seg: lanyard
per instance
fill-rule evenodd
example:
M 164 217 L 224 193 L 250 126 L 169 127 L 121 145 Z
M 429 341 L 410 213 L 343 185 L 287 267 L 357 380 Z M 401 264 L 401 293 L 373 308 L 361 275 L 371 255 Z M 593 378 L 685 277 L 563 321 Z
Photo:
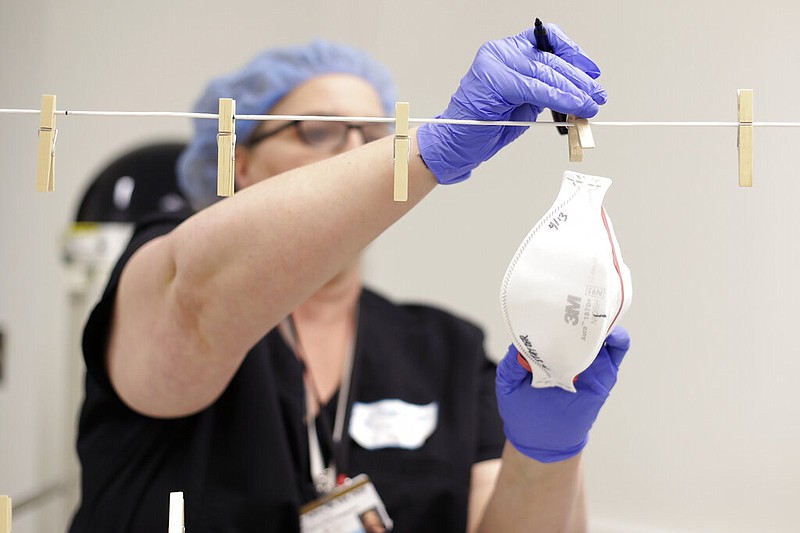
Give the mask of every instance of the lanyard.
M 354 356 L 358 326 L 358 307 L 355 313 L 355 327 L 352 341 L 346 353 L 342 368 L 342 373 L 332 434 L 333 447 L 330 460 L 326 467 L 323 457 L 315 420 L 307 418 L 306 423 L 308 439 L 311 477 L 318 494 L 326 494 L 336 487 L 337 477 L 337 449 L 342 440 L 353 369 Z M 313 402 L 317 405 L 318 416 L 325 416 L 320 396 L 308 368 L 306 355 L 301 343 L 299 335 L 292 314 L 282 322 L 282 331 L 287 342 L 302 366 L 305 386 L 305 400 L 307 417 L 312 412 Z M 339 456 L 340 465 L 343 458 Z

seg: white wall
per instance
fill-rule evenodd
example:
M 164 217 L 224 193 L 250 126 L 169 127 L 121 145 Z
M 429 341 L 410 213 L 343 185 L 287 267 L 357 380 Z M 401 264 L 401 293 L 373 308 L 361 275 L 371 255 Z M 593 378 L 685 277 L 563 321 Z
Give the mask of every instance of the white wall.
M 368 279 L 394 297 L 439 303 L 458 310 L 486 326 L 489 348 L 499 356 L 507 343 L 498 308 L 499 281 L 518 243 L 555 197 L 563 170 L 574 169 L 615 179 L 606 203 L 634 278 L 636 300 L 624 321 L 635 339 L 616 389 L 599 420 L 586 453 L 590 509 L 595 531 L 797 531 L 792 509 L 800 493 L 800 422 L 794 394 L 800 380 L 797 315 L 800 217 L 796 208 L 800 185 L 796 164 L 797 129 L 756 129 L 754 188 L 737 188 L 736 128 L 593 128 L 598 147 L 580 164 L 568 164 L 565 140 L 549 129 L 534 128 L 464 184 L 439 189 L 411 215 L 387 232 L 368 251 Z M 756 121 L 799 121 L 800 51 L 800 4 L 787 0 L 545 2 L 452 0 L 267 2 L 42 0 L 0 4 L 0 108 L 38 108 L 40 93 L 57 93 L 59 109 L 188 110 L 208 76 L 236 68 L 262 47 L 322 36 L 366 47 L 394 70 L 402 99 L 411 101 L 412 116 L 430 116 L 440 111 L 480 43 L 522 30 L 536 16 L 558 23 L 600 63 L 609 100 L 597 120 L 735 120 L 737 88 L 754 88 Z M 0 116 L 0 324 L 6 332 L 7 368 L 0 389 L 0 493 L 23 496 L 59 477 L 65 467 L 60 445 L 74 423 L 64 411 L 69 335 L 59 243 L 89 177 L 118 152 L 146 140 L 187 136 L 190 126 L 182 119 L 60 117 L 55 194 L 34 194 L 37 115 Z M 52 504 L 39 513 L 15 520 L 15 532 L 54 531 L 59 527 L 59 510 Z

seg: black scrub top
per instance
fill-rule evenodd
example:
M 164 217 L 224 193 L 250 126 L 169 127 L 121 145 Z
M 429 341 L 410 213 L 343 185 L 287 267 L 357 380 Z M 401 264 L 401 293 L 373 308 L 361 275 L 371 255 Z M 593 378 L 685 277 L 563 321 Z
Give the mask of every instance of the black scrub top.
M 169 492 L 184 492 L 186 533 L 299 532 L 298 507 L 316 497 L 310 478 L 307 428 L 304 424 L 305 398 L 301 364 L 275 329 L 254 346 L 224 392 L 212 405 L 195 415 L 174 419 L 154 419 L 130 410 L 114 392 L 105 369 L 104 354 L 110 317 L 122 266 L 142 244 L 175 228 L 188 214 L 160 216 L 141 222 L 112 275 L 107 288 L 91 315 L 84 331 L 83 348 L 87 368 L 85 398 L 79 422 L 78 451 L 82 467 L 82 501 L 71 526 L 71 533 L 129 533 L 167 531 Z M 476 462 L 500 457 L 504 440 L 494 392 L 495 365 L 484 355 L 482 331 L 470 323 L 431 306 L 394 304 L 367 289 L 362 292 L 352 380 L 345 429 L 354 402 L 367 404 L 393 398 L 414 405 L 436 404 L 438 413 L 435 430 L 414 450 L 397 447 L 366 449 L 357 444 L 346 429 L 339 460 L 345 475 L 369 474 L 399 532 L 465 532 L 471 467 Z M 337 397 L 322 410 L 332 419 Z M 323 450 L 330 451 L 330 439 L 322 430 Z

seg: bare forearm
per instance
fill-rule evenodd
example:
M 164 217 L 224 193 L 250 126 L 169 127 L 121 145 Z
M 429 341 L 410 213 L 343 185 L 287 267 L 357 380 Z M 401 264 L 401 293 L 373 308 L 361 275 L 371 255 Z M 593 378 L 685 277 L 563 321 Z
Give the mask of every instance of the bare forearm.
M 502 465 L 495 489 L 488 505 L 479 531 L 484 532 L 565 532 L 580 532 L 586 530 L 586 517 L 580 454 L 569 459 L 553 463 L 540 463 L 521 454 L 511 444 L 506 443 L 502 459 Z
M 114 384 L 132 406 L 153 415 L 176 416 L 203 407 L 222 390 L 250 347 L 294 308 L 348 264 L 371 241 L 420 201 L 437 183 L 414 150 L 409 167 L 409 202 L 392 201 L 392 139 L 384 139 L 328 160 L 267 179 L 191 217 L 168 236 L 145 247 L 130 260 L 121 280 L 110 347 L 110 368 Z
M 204 308 L 201 327 L 227 348 L 237 344 L 246 349 L 291 310 L 349 263 L 364 247 L 404 214 L 432 189 L 434 182 L 417 157 L 413 160 L 409 202 L 393 202 L 392 195 L 391 141 L 386 139 L 327 161 L 298 169 L 251 186 L 230 199 L 200 213 L 180 227 L 174 235 L 177 268 Z M 246 295 L 249 302 L 230 297 L 231 293 Z M 195 290 L 199 285 L 206 290 L 203 294 Z

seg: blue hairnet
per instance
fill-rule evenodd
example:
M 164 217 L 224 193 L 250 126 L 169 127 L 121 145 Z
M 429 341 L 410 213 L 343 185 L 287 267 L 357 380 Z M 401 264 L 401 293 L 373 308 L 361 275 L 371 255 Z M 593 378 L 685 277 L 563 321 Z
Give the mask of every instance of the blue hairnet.
M 208 85 L 194 107 L 194 112 L 209 113 L 218 113 L 218 98 L 233 98 L 236 102 L 236 114 L 266 114 L 282 97 L 304 82 L 316 76 L 329 73 L 344 73 L 357 75 L 372 84 L 379 93 L 386 113 L 393 113 L 395 98 L 395 90 L 390 76 L 387 70 L 364 52 L 347 46 L 317 39 L 307 45 L 266 50 L 256 57 L 240 71 L 214 79 Z M 176 170 L 180 187 L 195 209 L 202 209 L 218 200 L 216 192 L 217 168 L 217 142 L 218 122 L 210 119 L 195 119 L 195 136 L 178 161 Z M 236 120 L 237 141 L 243 142 L 261 122 L 250 120 Z

